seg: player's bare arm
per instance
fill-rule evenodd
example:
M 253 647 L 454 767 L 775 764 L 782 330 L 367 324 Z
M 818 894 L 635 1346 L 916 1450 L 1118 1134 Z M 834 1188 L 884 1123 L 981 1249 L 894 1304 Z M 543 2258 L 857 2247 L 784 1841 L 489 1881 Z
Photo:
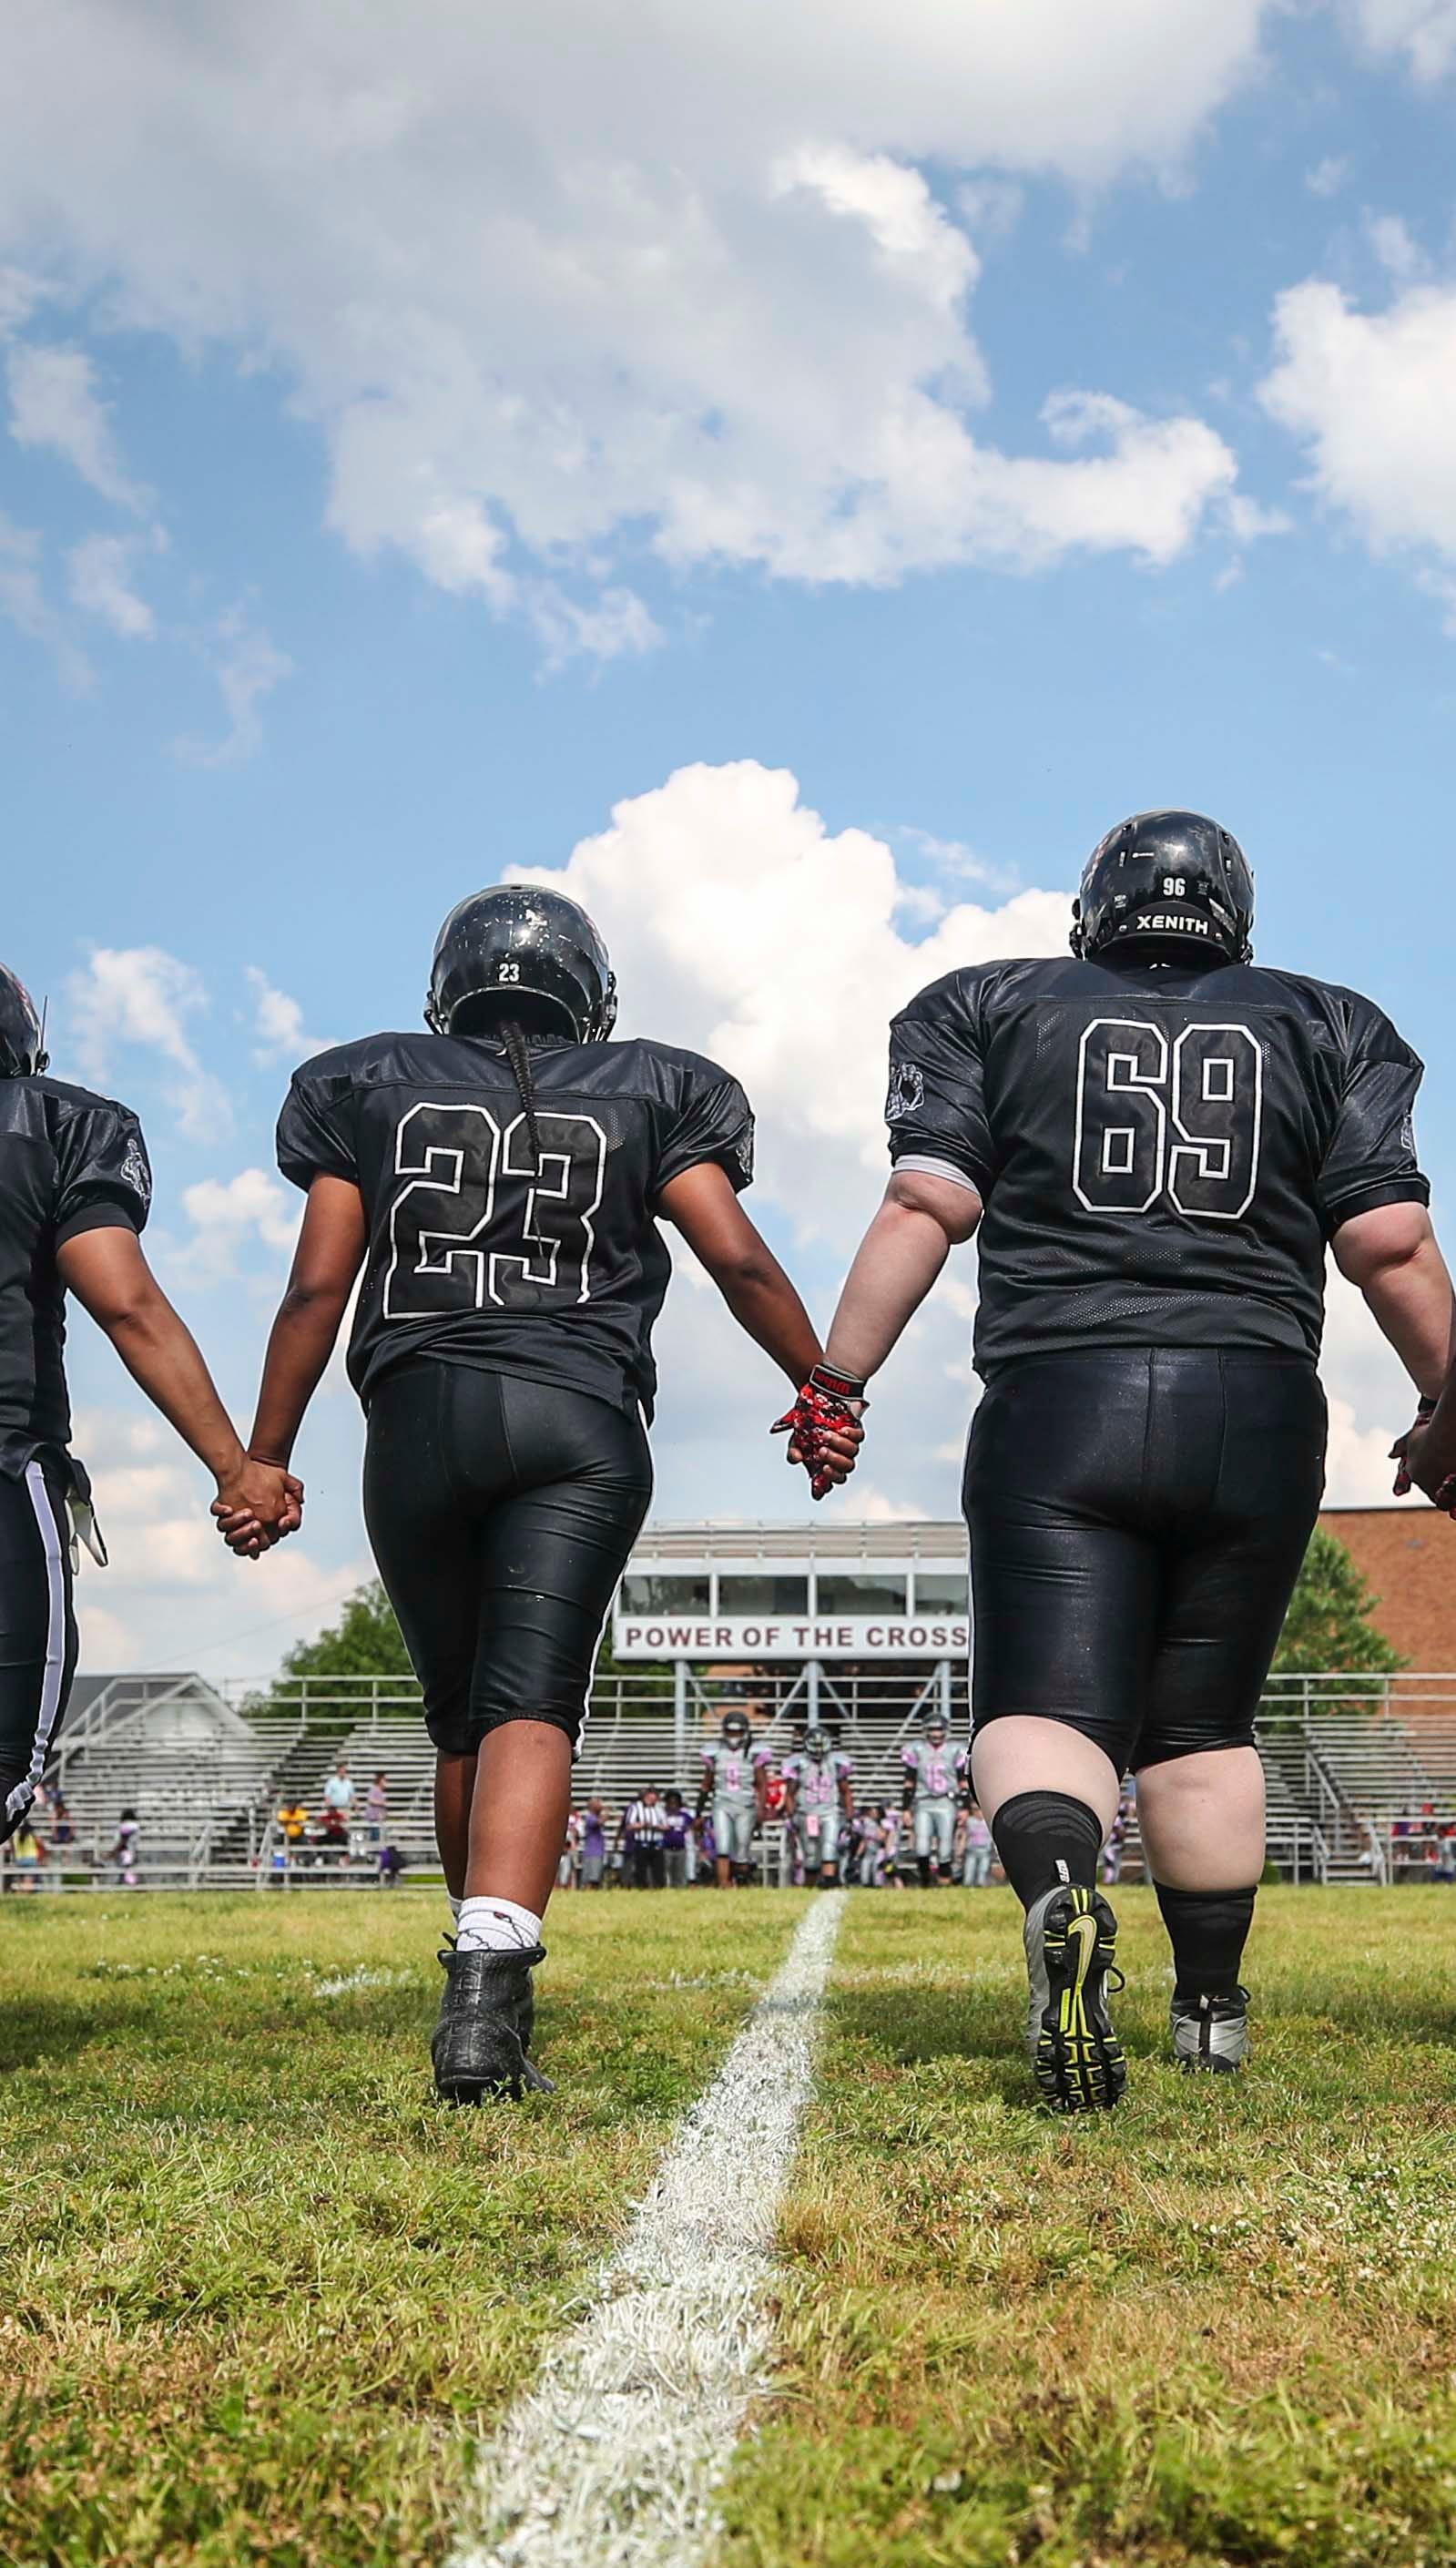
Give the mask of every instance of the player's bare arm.
M 253 1555 L 300 1524 L 302 1488 L 283 1467 L 252 1460 L 226 1414 L 196 1342 L 151 1273 L 136 1233 L 124 1226 L 90 1229 L 66 1241 L 56 1254 L 59 1278 L 110 1339 L 134 1380 L 213 1475 L 218 1489 L 215 1504 L 252 1527 L 248 1548 Z
M 1360 1290 L 1373 1318 L 1401 1361 L 1420 1395 L 1431 1400 L 1439 1395 L 1456 1351 L 1456 1294 L 1426 1208 L 1417 1202 L 1386 1204 L 1354 1216 L 1335 1231 L 1331 1248 L 1340 1273 Z
M 933 1288 L 953 1247 L 972 1238 L 982 1217 L 982 1198 L 971 1185 L 919 1170 L 896 1171 L 850 1269 L 829 1334 L 829 1365 L 868 1383 L 893 1350 L 908 1323 Z
M 320 1173 L 310 1186 L 301 1235 L 287 1286 L 270 1336 L 249 1450 L 255 1465 L 287 1470 L 303 1418 L 335 1346 L 343 1316 L 366 1250 L 366 1220 L 359 1187 L 338 1177 Z M 247 1510 L 228 1505 L 221 1497 L 213 1510 L 229 1548 L 246 1553 L 252 1538 Z
M 743 1210 L 722 1165 L 707 1161 L 674 1178 L 663 1190 L 659 1209 L 680 1230 L 718 1286 L 738 1324 L 774 1361 L 796 1387 L 808 1383 L 824 1352 L 795 1288 Z M 822 1468 L 827 1484 L 842 1484 L 852 1471 L 863 1432 L 851 1416 L 836 1421 L 825 1437 Z

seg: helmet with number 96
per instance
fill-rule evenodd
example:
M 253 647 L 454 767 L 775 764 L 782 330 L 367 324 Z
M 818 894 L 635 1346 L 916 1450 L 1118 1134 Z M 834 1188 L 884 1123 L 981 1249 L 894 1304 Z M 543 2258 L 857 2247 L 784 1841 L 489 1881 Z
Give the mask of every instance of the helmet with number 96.
M 425 1015 L 434 1032 L 456 1035 L 487 1030 L 493 1020 L 508 1014 L 521 1023 L 583 1043 L 606 1040 L 618 1015 L 616 983 L 604 941 L 587 913 L 567 897 L 531 884 L 495 886 L 463 899 L 449 914 L 437 937 Z
M 15 973 L 0 964 L 0 1077 L 21 1078 L 39 1075 L 48 1065 L 42 1022 L 26 988 Z
M 1159 810 L 1132 816 L 1107 834 L 1088 859 L 1073 909 L 1072 952 L 1081 958 L 1108 956 L 1114 951 L 1135 960 L 1191 961 L 1197 952 L 1231 963 L 1250 960 L 1255 895 L 1253 873 L 1237 840 L 1215 820 L 1186 810 Z

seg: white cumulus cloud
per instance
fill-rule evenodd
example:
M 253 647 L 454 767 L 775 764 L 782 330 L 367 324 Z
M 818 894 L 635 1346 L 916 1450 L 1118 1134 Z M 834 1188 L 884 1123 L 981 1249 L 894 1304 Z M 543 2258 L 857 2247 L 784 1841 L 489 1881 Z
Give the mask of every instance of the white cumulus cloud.
M 1034 569 L 1079 549 L 1118 548 L 1161 563 L 1188 544 L 1232 487 L 1234 458 L 1199 418 L 1142 416 L 1101 385 L 1064 392 L 1026 456 L 973 431 L 989 382 L 966 312 L 980 264 L 965 208 L 992 238 L 1017 179 L 1056 173 L 1082 188 L 1176 165 L 1212 115 L 1256 69 L 1269 0 L 906 0 L 893 12 L 863 0 L 741 0 L 733 10 L 632 0 L 608 22 L 585 0 L 547 0 L 527 14 L 420 0 L 407 31 L 386 1 L 260 0 L 246 13 L 206 0 L 185 17 L 97 0 L 23 10 L 0 81 L 0 244 L 73 294 L 105 282 L 109 322 L 165 332 L 187 349 L 218 341 L 276 374 L 282 395 L 327 443 L 330 522 L 361 552 L 400 547 L 438 585 L 532 620 L 552 656 L 641 650 L 657 637 L 619 554 L 650 547 L 672 564 L 744 563 L 790 579 L 886 581 L 948 562 Z M 96 384 L 71 368 L 70 392 L 96 415 Z
M 201 647 L 222 696 L 227 728 L 220 740 L 181 737 L 173 745 L 175 755 L 191 765 L 218 768 L 240 763 L 254 754 L 262 740 L 261 709 L 269 696 L 293 672 L 294 662 L 275 646 L 244 606 L 237 606 L 221 617 Z
M 297 1000 L 275 987 L 259 967 L 249 966 L 245 974 L 254 994 L 255 1032 L 254 1062 L 262 1068 L 282 1063 L 292 1067 L 330 1047 L 335 1038 L 311 1036 L 305 1029 L 304 1010 Z
M 215 1281 L 236 1274 L 241 1250 L 255 1240 L 280 1257 L 291 1256 L 302 1217 L 302 1200 L 266 1170 L 251 1166 L 229 1179 L 208 1178 L 183 1189 L 182 1205 L 193 1228 L 193 1238 L 182 1254 L 182 1263 L 198 1280 Z
M 132 585 L 135 547 L 122 538 L 95 534 L 72 547 L 67 557 L 68 583 L 71 600 L 85 611 L 98 616 L 122 639 L 150 639 L 155 633 L 155 617 L 150 607 Z
M 119 1054 L 135 1048 L 153 1054 L 170 1069 L 169 1099 L 183 1131 L 192 1137 L 207 1138 L 226 1126 L 230 1116 L 225 1089 L 204 1068 L 186 1028 L 207 1009 L 207 996 L 199 975 L 187 964 L 160 948 L 93 949 L 85 966 L 71 975 L 67 987 L 67 1028 L 86 1081 L 106 1087 Z
M 50 449 L 62 457 L 100 494 L 118 505 L 135 511 L 146 505 L 146 492 L 128 476 L 117 447 L 109 407 L 99 392 L 96 366 L 85 350 L 67 345 L 24 342 L 12 346 L 6 364 L 11 408 L 10 433 L 19 445 Z
M 1366 42 L 1378 51 L 1403 51 L 1418 81 L 1427 83 L 1437 81 L 1456 66 L 1456 0 L 1353 0 L 1353 19 Z
M 744 762 L 680 770 L 660 789 L 616 805 L 609 830 L 578 844 L 564 870 L 517 869 L 516 878 L 551 882 L 590 909 L 607 935 L 622 986 L 624 1028 L 682 1043 L 722 1060 L 745 1082 L 760 1120 L 760 1184 L 802 1228 L 848 1244 L 872 1205 L 884 1167 L 885 1037 L 889 1016 L 921 986 L 957 965 L 997 956 L 1065 950 L 1071 892 L 1026 890 L 993 908 L 962 900 L 944 910 L 926 940 L 912 943 L 900 930 L 903 889 L 889 845 L 857 828 L 830 834 L 819 815 L 801 802 L 793 775 Z M 1082 850 L 1056 850 L 1070 880 Z
M 1448 426 L 1456 408 L 1456 287 L 1416 282 L 1397 294 L 1382 312 L 1361 311 L 1335 284 L 1313 278 L 1284 293 L 1275 308 L 1277 362 L 1260 389 L 1263 404 L 1310 452 L 1311 484 L 1322 500 L 1349 518 L 1373 552 L 1410 551 L 1437 568 L 1456 566 L 1456 445 Z

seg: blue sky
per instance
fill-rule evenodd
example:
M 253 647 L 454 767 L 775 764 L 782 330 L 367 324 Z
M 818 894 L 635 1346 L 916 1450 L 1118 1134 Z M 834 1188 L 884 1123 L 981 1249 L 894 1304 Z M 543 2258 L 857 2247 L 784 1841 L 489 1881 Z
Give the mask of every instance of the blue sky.
M 1446 995 L 1447 838 L 1456 697 L 1456 272 L 1452 190 L 1456 0 L 1370 0 L 1279 10 L 1248 0 L 907 2 L 893 22 L 851 0 L 712 20 L 669 0 L 600 17 L 575 1 L 477 15 L 424 0 L 405 43 L 385 6 L 174 13 L 72 0 L 12 13 L 0 42 L 0 702 L 13 849 L 5 958 L 51 998 L 56 1068 L 101 1082 L 143 1112 L 159 1176 L 155 1258 L 237 1404 L 246 1406 L 295 1208 L 271 1170 L 270 1127 L 293 1055 L 310 1044 L 417 1019 L 435 925 L 456 896 L 514 865 L 565 867 L 618 949 L 632 1024 L 729 1057 L 760 1105 L 764 1224 L 824 1307 L 878 1187 L 883 1020 L 917 982 L 961 956 L 1054 946 L 1083 852 L 1126 809 L 1170 800 L 1212 809 L 1241 834 L 1259 872 L 1261 955 L 1370 989 L 1428 1060 L 1423 1155 L 1448 1202 L 1456 1056 Z M 306 1540 L 245 1575 L 205 1548 L 196 1471 L 149 1426 L 83 1322 L 74 1374 L 118 1558 L 86 1591 L 87 1659 L 257 1672 L 364 1572 L 353 1405 L 334 1385 L 300 1453 L 316 1497 Z M 659 1467 L 664 1512 L 797 1513 L 798 1495 L 760 1436 L 776 1386 L 687 1278 L 665 1332 Z M 968 1258 L 885 1380 L 862 1499 L 876 1512 L 952 1508 L 974 1262 Z M 1404 1394 L 1343 1295 L 1331 1323 L 1335 1495 L 1376 1496 Z

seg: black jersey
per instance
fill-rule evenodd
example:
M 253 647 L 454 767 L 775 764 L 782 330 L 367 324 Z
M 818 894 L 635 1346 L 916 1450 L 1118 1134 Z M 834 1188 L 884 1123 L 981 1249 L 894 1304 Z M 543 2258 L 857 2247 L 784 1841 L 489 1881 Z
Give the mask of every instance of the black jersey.
M 1430 1199 L 1415 1156 L 1412 1117 L 1422 1066 L 1378 1008 L 1357 994 L 1297 975 L 1245 965 L 1188 970 L 1049 959 L 1001 961 L 951 974 L 922 992 L 892 1024 L 888 1118 L 893 1160 L 958 1176 L 983 1195 L 976 1363 L 983 1375 L 1016 1356 L 1086 1346 L 1150 1345 L 1318 1351 L 1322 1329 L 1325 1243 L 1345 1219 L 1381 1204 Z
M 17 1476 L 41 1446 L 66 1447 L 72 1428 L 64 1370 L 65 1294 L 57 1269 L 57 1250 L 89 1228 L 123 1225 L 140 1234 L 147 1218 L 151 1189 L 150 1171 L 140 1125 L 129 1109 L 48 1077 L 0 1078 L 0 1472 Z
M 695 1164 L 716 1160 L 739 1190 L 752 1178 L 752 1117 L 742 1090 L 723 1069 L 695 1055 L 646 1041 L 586 1044 L 532 1037 L 529 1048 L 542 1155 L 538 1173 L 509 1062 L 490 1041 L 409 1033 L 379 1035 L 318 1056 L 296 1072 L 279 1124 L 278 1156 L 282 1173 L 304 1188 L 323 1172 L 355 1181 L 366 1203 L 370 1245 L 349 1354 L 349 1376 L 365 1401 L 389 1368 L 422 1354 L 542 1381 L 650 1413 L 656 1382 L 650 1339 L 669 1281 L 672 1260 L 654 1214 L 663 1187 Z

